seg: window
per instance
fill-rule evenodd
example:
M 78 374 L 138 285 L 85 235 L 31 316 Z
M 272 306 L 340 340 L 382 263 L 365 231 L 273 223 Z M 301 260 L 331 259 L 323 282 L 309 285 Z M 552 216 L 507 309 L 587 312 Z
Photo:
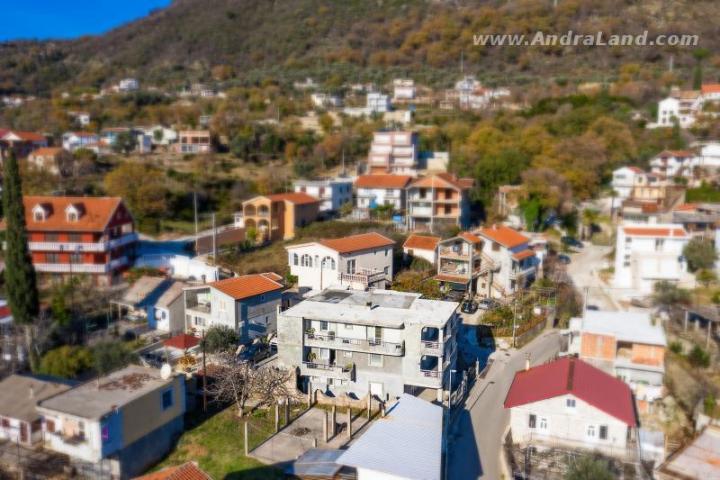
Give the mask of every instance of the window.
M 355 272 L 355 266 L 356 264 L 354 258 L 353 260 L 349 260 L 346 265 L 346 273 L 349 274 L 354 274 Z
M 384 268 L 384 274 L 387 275 L 389 274 L 389 267 L 387 266 L 385 267 Z
M 353 329 L 353 325 L 351 324 L 344 324 L 344 328 L 348 330 L 352 330 Z
M 389 250 L 389 249 L 385 249 L 385 255 L 387 258 Z
M 542 430 L 548 430 L 548 422 L 547 418 L 541 416 L 539 424 L 539 429 Z
M 45 241 L 48 242 L 58 242 L 59 240 L 59 235 L 56 233 L 46 233 L 45 236 Z
M 303 254 L 301 258 L 301 266 L 306 267 L 312 267 L 312 257 L 307 254 Z
M 168 409 L 172 407 L 174 402 L 173 401 L 173 391 L 174 390 L 170 389 L 165 391 L 162 394 L 162 409 L 163 411 Z
M 336 263 L 334 259 L 328 256 L 323 258 L 321 268 L 326 269 L 335 270 L 336 266 Z
M 59 263 L 60 261 L 59 255 L 56 253 L 46 253 L 45 256 L 46 259 L 46 263 Z
M 500 244 L 496 243 L 498 242 L 493 242 L 492 245 L 492 251 L 499 251 L 500 249 Z
M 536 422 L 537 420 L 536 415 L 532 414 L 529 415 L 528 427 L 531 429 L 535 429 L 536 427 Z
M 599 428 L 599 438 L 602 440 L 606 440 L 608 437 L 608 427 L 605 425 L 601 425 Z
M 328 329 L 328 322 L 326 321 L 320 321 L 320 330 L 323 331 L 327 331 Z
M 68 241 L 72 243 L 81 243 L 82 241 L 82 235 L 78 233 L 69 233 L 68 236 Z
M 595 425 L 588 425 L 586 433 L 586 436 L 589 438 L 595 438 L 596 434 L 596 430 Z
M 664 245 L 664 239 L 656 239 L 655 242 L 655 250 L 658 251 L 662 250 L 662 249 Z
M 574 409 L 576 406 L 576 400 L 572 398 L 568 398 L 567 400 L 566 398 L 566 407 L 569 408 Z
M 82 254 L 78 253 L 72 253 L 70 256 L 70 263 L 74 264 L 78 264 L 83 263 L 83 258 Z
M 108 425 L 103 425 L 101 429 L 101 437 L 103 442 L 107 442 L 110 438 L 109 427 Z
M 383 356 L 378 354 L 369 354 L 368 357 L 368 366 L 378 367 L 382 367 L 383 365 Z
M 299 262 L 299 258 L 298 254 L 293 254 L 293 265 L 298 266 Z

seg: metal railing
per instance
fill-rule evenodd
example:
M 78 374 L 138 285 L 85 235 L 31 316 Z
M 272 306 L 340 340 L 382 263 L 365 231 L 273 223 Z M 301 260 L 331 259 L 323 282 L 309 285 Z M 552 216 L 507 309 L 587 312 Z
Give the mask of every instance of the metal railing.
M 404 343 L 389 342 L 379 339 L 359 339 L 340 337 L 328 334 L 318 334 L 307 332 L 305 334 L 305 344 L 308 346 L 315 346 L 325 348 L 337 348 L 341 349 L 374 353 L 382 353 L 392 355 L 400 356 L 404 355 Z

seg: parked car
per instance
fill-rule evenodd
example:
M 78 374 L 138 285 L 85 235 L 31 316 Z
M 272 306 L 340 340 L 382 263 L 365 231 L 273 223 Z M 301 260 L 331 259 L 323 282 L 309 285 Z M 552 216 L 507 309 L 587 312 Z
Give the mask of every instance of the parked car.
M 559 262 L 566 265 L 571 263 L 571 260 L 569 256 L 564 254 L 560 254 L 559 256 L 558 254 L 558 262 Z
M 475 313 L 478 309 L 478 305 L 475 301 L 469 300 L 464 300 L 461 306 L 461 310 L 463 313 L 467 313 L 471 314 Z
M 263 360 L 271 356 L 270 349 L 265 345 L 259 342 L 257 342 L 245 346 L 238 355 L 237 358 L 238 363 L 249 363 L 254 364 Z
M 498 302 L 490 298 L 484 298 L 478 302 L 478 308 L 482 309 L 483 310 L 490 310 L 495 308 L 499 305 Z
M 569 247 L 582 248 L 584 247 L 583 243 L 579 240 L 573 237 L 569 236 L 565 236 L 561 237 L 561 242 Z

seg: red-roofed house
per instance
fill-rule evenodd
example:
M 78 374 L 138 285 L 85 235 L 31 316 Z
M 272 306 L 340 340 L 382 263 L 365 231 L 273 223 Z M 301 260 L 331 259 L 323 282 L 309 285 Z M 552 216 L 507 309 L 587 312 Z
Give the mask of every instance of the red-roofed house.
M 530 245 L 530 239 L 513 228 L 500 225 L 494 225 L 476 230 L 475 234 L 483 239 L 482 253 L 489 268 L 483 268 L 478 283 L 477 290 L 479 294 L 491 297 L 499 297 L 513 294 L 517 291 L 527 287 L 536 278 L 539 261 Z
M 257 240 L 261 242 L 267 241 L 286 240 L 294 238 L 296 229 L 307 225 L 318 219 L 320 199 L 301 192 L 284 193 L 258 196 L 244 202 L 242 213 L 236 213 L 235 224 L 245 228 L 247 233 L 251 229 L 256 232 Z
M 434 232 L 444 227 L 451 226 L 468 227 L 470 223 L 470 207 L 469 192 L 475 182 L 471 179 L 460 178 L 448 173 L 441 173 L 431 176 L 417 179 L 408 186 L 406 194 L 407 200 L 407 226 L 412 231 L 427 231 Z
M 442 289 L 459 290 L 474 293 L 477 289 L 477 280 L 483 271 L 493 267 L 493 262 L 487 258 L 483 258 L 482 252 L 483 246 L 483 240 L 475 234 L 468 232 L 461 232 L 458 236 L 440 241 L 438 245 L 438 256 L 436 280 L 440 282 Z
M 28 234 L 28 245 L 36 272 L 57 276 L 90 275 L 96 285 L 110 285 L 119 281 L 121 273 L 133 264 L 138 236 L 134 229 L 134 219 L 120 197 L 25 196 L 23 200 Z
M 378 174 L 374 175 L 363 175 L 358 177 L 355 182 L 356 194 L 356 207 L 363 212 L 381 206 L 391 206 L 396 211 L 403 211 L 406 205 L 405 198 L 405 189 L 412 179 L 412 177 L 404 175 L 385 175 Z
M 438 245 L 441 240 L 440 237 L 424 235 L 412 234 L 406 239 L 403 245 L 403 252 L 406 257 L 421 258 L 434 265 L 437 261 L 437 253 Z
M 612 188 L 615 192 L 618 198 L 622 199 L 626 199 L 631 197 L 635 186 L 637 182 L 637 177 L 643 176 L 647 175 L 642 169 L 632 166 L 623 166 L 613 171 L 613 175 L 611 183 Z
M 28 164 L 32 165 L 36 168 L 40 170 L 46 171 L 55 175 L 61 174 L 65 176 L 72 174 L 73 158 L 71 153 L 60 147 L 43 147 L 31 152 L 28 156 Z
M 335 285 L 348 285 L 354 288 L 365 289 L 370 287 L 383 288 L 393 279 L 393 240 L 375 232 L 370 232 L 341 238 L 321 240 L 287 247 L 291 275 L 298 276 L 298 287 L 319 290 Z
M 185 289 L 185 310 L 188 330 L 199 332 L 216 325 L 226 326 L 236 331 L 243 342 L 266 334 L 276 329 L 276 316 L 278 307 L 281 303 L 284 286 L 274 274 L 250 274 Z
M 698 155 L 694 152 L 685 150 L 664 150 L 653 158 L 650 162 L 651 172 L 665 178 L 669 178 L 681 176 L 688 178 L 692 178 L 694 174 L 695 159 Z
M 514 443 L 525 446 L 546 444 L 554 446 L 560 445 L 575 448 L 601 451 L 612 456 L 624 457 L 637 439 L 638 418 L 632 393 L 629 386 L 622 381 L 583 361 L 572 357 L 566 357 L 545 364 L 517 372 L 507 394 L 504 405 L 510 412 L 511 435 Z
M 629 224 L 625 223 L 618 228 L 616 243 L 614 287 L 619 288 L 634 290 L 641 294 L 647 294 L 652 293 L 654 284 L 658 281 L 663 280 L 675 283 L 691 283 L 694 279 L 687 271 L 687 266 L 683 256 L 683 249 L 690 239 L 689 235 L 681 224 Z
M 22 158 L 26 157 L 31 153 L 37 149 L 47 147 L 48 143 L 47 139 L 44 135 L 33 132 L 10 130 L 6 130 L 0 133 L 0 153 L 6 149 L 11 148 L 17 157 Z

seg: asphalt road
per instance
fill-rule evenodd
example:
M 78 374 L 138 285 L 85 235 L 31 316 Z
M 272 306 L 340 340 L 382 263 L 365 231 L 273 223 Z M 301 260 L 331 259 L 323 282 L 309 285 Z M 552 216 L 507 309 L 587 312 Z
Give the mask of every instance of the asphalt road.
M 560 351 L 561 341 L 558 331 L 551 331 L 543 334 L 521 349 L 508 352 L 499 351 L 494 354 L 494 361 L 485 378 L 477 382 L 469 396 L 464 409 L 451 427 L 450 432 L 448 479 L 476 479 L 501 480 L 500 455 L 504 433 L 509 424 L 509 412 L 504 409 L 503 403 L 516 371 L 523 369 L 528 354 L 532 365 L 541 364 L 551 359 Z

